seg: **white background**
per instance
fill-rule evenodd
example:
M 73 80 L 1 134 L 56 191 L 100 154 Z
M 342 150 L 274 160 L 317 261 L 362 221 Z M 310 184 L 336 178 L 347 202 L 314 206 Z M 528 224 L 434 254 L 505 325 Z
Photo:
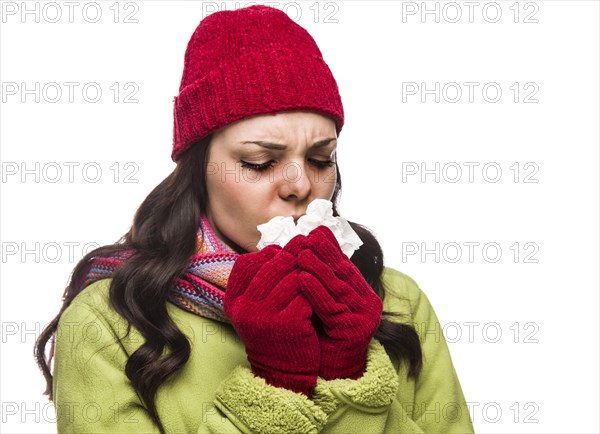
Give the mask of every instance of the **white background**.
M 595 1 L 478 2 L 471 18 L 466 3 L 371 1 L 309 2 L 281 2 L 277 5 L 313 35 L 339 84 L 347 117 L 338 150 L 343 183 L 341 214 L 374 230 L 384 249 L 386 264 L 413 277 L 429 297 L 444 328 L 455 366 L 478 433 L 599 433 L 598 342 L 599 3 Z M 111 244 L 128 230 L 138 204 L 176 166 L 170 159 L 172 132 L 172 101 L 178 90 L 187 42 L 200 20 L 223 2 L 163 1 L 112 2 L 97 2 L 103 15 L 94 23 L 97 8 L 80 1 L 70 22 L 68 7 L 62 3 L 26 2 L 26 7 L 40 12 L 22 17 L 22 2 L 2 2 L 0 74 L 2 83 L 1 130 L 1 320 L 2 324 L 1 391 L 3 432 L 55 432 L 52 410 L 42 393 L 45 385 L 31 354 L 38 331 L 56 314 L 69 274 L 89 243 Z M 97 103 L 86 102 L 81 88 L 95 82 L 104 92 Z M 70 103 L 66 81 L 79 83 Z M 466 82 L 478 83 L 470 102 Z M 434 14 L 420 15 L 423 8 L 439 11 L 439 23 Z M 55 104 L 56 86 L 47 83 L 58 83 L 63 95 Z M 423 88 L 433 90 L 439 82 L 439 95 L 422 93 Z M 499 101 L 492 102 L 497 86 L 503 91 Z M 132 92 L 138 103 L 123 102 Z M 464 93 L 453 103 L 457 88 Z M 434 169 L 422 179 L 422 169 Z M 115 103 L 114 82 L 120 90 Z M 408 94 L 413 82 L 417 94 Z M 470 182 L 468 166 L 475 168 Z M 74 167 L 71 183 L 68 166 Z

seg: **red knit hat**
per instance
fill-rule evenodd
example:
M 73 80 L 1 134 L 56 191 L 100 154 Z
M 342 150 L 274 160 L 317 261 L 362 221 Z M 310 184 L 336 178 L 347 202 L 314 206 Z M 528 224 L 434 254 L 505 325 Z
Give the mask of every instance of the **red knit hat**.
M 338 136 L 344 123 L 343 107 L 337 84 L 316 43 L 306 30 L 292 20 L 282 11 L 268 6 L 256 5 L 232 11 L 226 10 L 214 13 L 202 20 L 191 37 L 185 54 L 183 75 L 178 94 L 174 100 L 174 125 L 172 158 L 173 162 L 196 141 L 235 121 L 252 115 L 297 110 L 315 111 L 330 117 L 335 121 Z

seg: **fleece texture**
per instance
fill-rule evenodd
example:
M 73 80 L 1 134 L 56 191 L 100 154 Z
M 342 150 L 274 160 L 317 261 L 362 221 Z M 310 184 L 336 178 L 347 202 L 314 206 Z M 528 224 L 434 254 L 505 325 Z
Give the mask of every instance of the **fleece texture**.
M 319 377 L 312 397 L 268 384 L 261 378 L 253 375 L 246 357 L 244 346 L 231 325 L 199 316 L 167 303 L 168 312 L 191 343 L 191 353 L 187 364 L 160 387 L 156 399 L 157 410 L 167 433 L 322 433 L 326 434 L 473 433 L 473 426 L 464 395 L 436 314 L 427 297 L 414 281 L 403 273 L 386 267 L 382 276 L 385 289 L 384 310 L 401 314 L 387 319 L 414 325 L 420 337 L 423 353 L 423 369 L 418 379 L 407 378 L 407 363 L 390 356 L 378 341 L 372 340 L 369 345 L 365 372 L 360 378 L 327 380 Z M 108 297 L 110 279 L 102 279 L 84 289 L 62 315 L 56 337 L 53 389 L 57 416 L 57 428 L 60 433 L 105 433 L 128 432 L 155 433 L 159 432 L 125 373 L 126 360 L 145 340 L 134 327 L 126 338 L 127 323 L 111 308 Z

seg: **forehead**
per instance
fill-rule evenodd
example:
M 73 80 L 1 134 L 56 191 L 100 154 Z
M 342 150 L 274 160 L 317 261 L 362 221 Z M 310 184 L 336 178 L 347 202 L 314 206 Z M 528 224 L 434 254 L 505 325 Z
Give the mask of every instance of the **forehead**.
M 293 112 L 285 112 L 273 114 L 262 114 L 249 117 L 243 119 L 235 122 L 219 130 L 215 135 L 220 135 L 228 138 L 253 139 L 265 139 L 294 140 L 305 137 L 311 139 L 318 137 L 336 137 L 336 128 L 334 120 L 322 114 L 312 112 L 295 111 Z

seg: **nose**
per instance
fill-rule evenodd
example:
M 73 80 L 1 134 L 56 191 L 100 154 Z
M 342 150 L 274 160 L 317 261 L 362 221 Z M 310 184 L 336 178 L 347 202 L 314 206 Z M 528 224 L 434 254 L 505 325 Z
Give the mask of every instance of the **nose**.
M 280 197 L 285 200 L 305 200 L 310 196 L 312 189 L 312 185 L 308 168 L 303 163 L 295 162 L 290 162 L 282 167 L 280 190 Z

